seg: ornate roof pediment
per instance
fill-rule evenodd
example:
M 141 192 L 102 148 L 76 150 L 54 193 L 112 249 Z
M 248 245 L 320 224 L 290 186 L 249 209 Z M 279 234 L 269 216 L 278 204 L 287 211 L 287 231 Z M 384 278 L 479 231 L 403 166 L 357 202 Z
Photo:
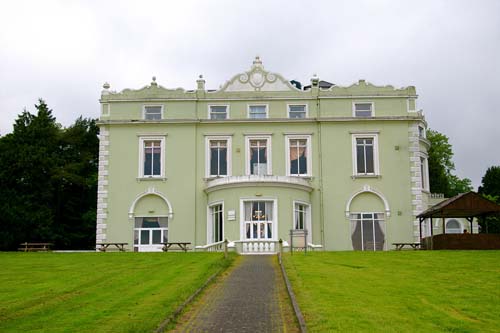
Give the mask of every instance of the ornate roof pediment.
M 300 91 L 291 84 L 279 74 L 269 72 L 265 70 L 259 57 L 256 57 L 250 70 L 244 73 L 238 74 L 224 84 L 217 92 L 237 92 L 270 91 Z
M 365 95 L 397 95 L 404 94 L 402 95 L 411 94 L 415 94 L 415 88 L 412 86 L 400 88 L 398 89 L 391 85 L 379 86 L 373 84 L 364 80 L 359 80 L 358 82 L 346 87 L 338 86 L 331 86 L 328 90 L 333 92 L 337 95 L 356 95 L 360 96 Z
M 187 93 L 185 89 L 181 88 L 173 89 L 167 89 L 160 85 L 156 81 L 156 77 L 153 77 L 151 84 L 139 89 L 125 89 L 119 92 L 111 91 L 109 89 L 110 87 L 108 83 L 103 86 L 102 97 L 109 99 L 157 99 L 166 98 L 185 97 L 186 93 Z

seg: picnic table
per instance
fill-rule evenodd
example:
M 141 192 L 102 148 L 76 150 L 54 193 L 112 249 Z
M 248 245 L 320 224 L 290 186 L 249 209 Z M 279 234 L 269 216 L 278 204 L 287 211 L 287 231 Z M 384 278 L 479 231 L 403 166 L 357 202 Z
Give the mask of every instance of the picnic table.
M 28 252 L 43 251 L 50 251 L 52 246 L 53 246 L 53 243 L 35 243 L 25 242 L 20 244 L 20 248 L 18 248 L 18 251 Z
M 127 243 L 117 243 L 109 242 L 105 242 L 103 243 L 99 243 L 95 244 L 99 247 L 97 249 L 102 252 L 106 252 L 109 246 L 115 246 L 120 252 L 124 252 L 125 250 L 125 246 L 129 244 Z
M 420 243 L 418 242 L 402 242 L 400 243 L 392 243 L 396 248 L 397 251 L 399 251 L 403 249 L 403 248 L 408 246 L 409 247 L 414 248 L 412 249 L 416 250 L 420 248 Z
M 160 243 L 164 245 L 162 249 L 164 252 L 168 252 L 170 250 L 181 250 L 185 252 L 187 252 L 189 249 L 190 242 L 167 242 L 163 243 Z M 174 248 L 171 247 L 174 246 Z

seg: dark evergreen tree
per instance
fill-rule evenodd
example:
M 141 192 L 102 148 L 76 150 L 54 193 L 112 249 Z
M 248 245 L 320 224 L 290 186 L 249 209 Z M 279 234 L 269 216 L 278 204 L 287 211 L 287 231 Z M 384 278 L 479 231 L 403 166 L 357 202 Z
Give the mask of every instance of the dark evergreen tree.
M 488 168 L 485 174 L 482 179 L 482 183 L 478 190 L 478 192 L 490 200 L 500 204 L 500 166 L 493 166 Z M 488 217 L 480 220 L 481 231 L 487 233 L 500 233 L 500 217 Z
M 95 238 L 96 191 L 97 187 L 98 129 L 94 120 L 79 118 L 71 127 L 64 129 L 57 123 L 46 103 L 41 98 L 36 106 L 37 112 L 36 116 L 25 110 L 15 122 L 13 132 L 0 138 L 0 210 L 0 250 L 15 249 L 19 243 L 26 241 L 31 242 L 39 241 L 54 242 L 57 248 L 91 248 Z

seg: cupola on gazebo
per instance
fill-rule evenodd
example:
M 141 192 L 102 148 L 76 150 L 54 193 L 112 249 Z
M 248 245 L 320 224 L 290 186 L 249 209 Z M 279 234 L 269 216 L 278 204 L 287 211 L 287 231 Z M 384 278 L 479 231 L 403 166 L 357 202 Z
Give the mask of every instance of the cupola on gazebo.
M 488 216 L 500 216 L 500 206 L 476 193 L 471 191 L 467 193 L 463 193 L 448 199 L 435 205 L 418 215 L 420 231 L 420 240 L 422 243 L 422 224 L 426 219 L 430 219 L 430 229 L 431 237 L 433 236 L 432 219 L 437 218 L 465 218 L 471 224 L 471 234 L 473 231 L 472 224 L 475 217 L 481 218 Z M 443 234 L 446 233 L 445 227 L 443 222 Z

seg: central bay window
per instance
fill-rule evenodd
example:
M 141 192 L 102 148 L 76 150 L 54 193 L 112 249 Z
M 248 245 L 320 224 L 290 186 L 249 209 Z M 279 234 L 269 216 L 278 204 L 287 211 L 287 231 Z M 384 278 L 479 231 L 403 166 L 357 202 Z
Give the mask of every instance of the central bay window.
M 355 175 L 364 176 L 362 175 L 368 176 L 379 175 L 378 156 L 378 136 L 375 134 L 358 134 L 353 136 L 353 174 Z
M 231 137 L 207 137 L 206 142 L 207 147 L 206 158 L 206 177 L 222 177 L 226 176 L 231 175 Z
M 246 149 L 247 153 L 246 160 L 247 160 L 246 167 L 246 175 L 271 175 L 271 138 L 267 136 L 264 137 L 246 137 Z
M 222 203 L 216 203 L 209 206 L 209 224 L 207 229 L 208 231 L 208 243 L 214 243 L 223 241 L 223 218 L 224 212 Z
M 385 241 L 384 228 L 384 214 L 380 213 L 355 213 L 350 215 L 351 225 L 351 231 L 352 245 L 354 250 L 370 251 L 383 250 Z
M 272 239 L 274 234 L 274 223 L 273 219 L 274 201 L 261 201 L 243 201 L 244 214 L 243 229 L 245 239 L 252 239 L 259 240 Z
M 164 177 L 164 145 L 165 139 L 162 135 L 162 137 L 140 137 L 140 144 L 139 151 L 140 149 L 139 164 L 139 178 L 151 178 Z
M 308 134 L 307 136 L 287 136 L 286 142 L 287 158 L 286 162 L 287 166 L 287 176 L 311 176 L 311 143 L 310 145 L 311 138 Z

